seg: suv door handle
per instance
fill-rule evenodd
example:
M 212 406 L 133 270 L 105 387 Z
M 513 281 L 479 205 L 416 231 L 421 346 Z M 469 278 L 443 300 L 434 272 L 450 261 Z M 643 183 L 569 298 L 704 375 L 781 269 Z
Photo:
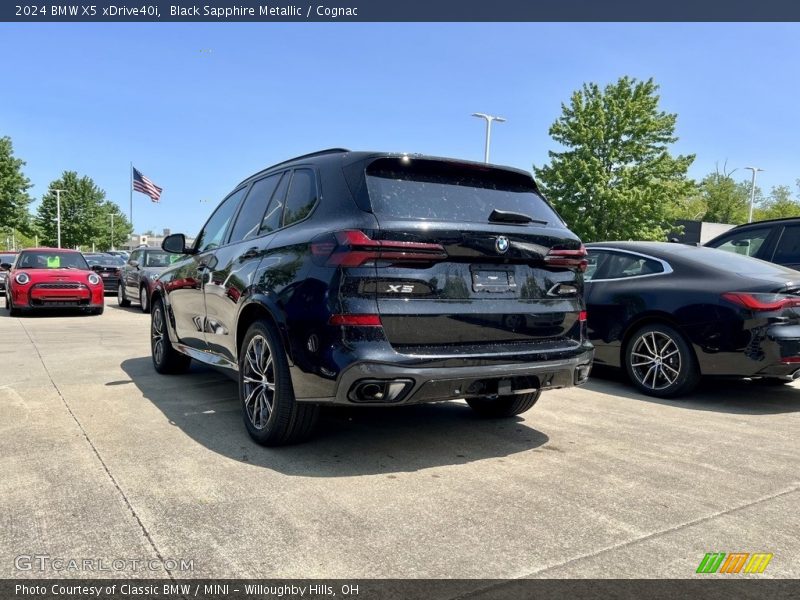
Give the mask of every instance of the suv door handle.
M 259 251 L 258 247 L 251 247 L 241 255 L 240 255 L 239 259 L 242 260 L 253 258 L 257 256 Z

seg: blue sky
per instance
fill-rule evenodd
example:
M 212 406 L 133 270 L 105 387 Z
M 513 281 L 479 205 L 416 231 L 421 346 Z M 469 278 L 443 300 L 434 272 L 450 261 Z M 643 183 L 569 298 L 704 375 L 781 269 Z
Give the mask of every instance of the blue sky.
M 758 176 L 761 186 L 792 185 L 799 178 L 800 114 L 800 25 L 793 24 L 422 24 L 0 24 L 0 135 L 10 135 L 38 200 L 63 169 L 90 175 L 127 214 L 130 162 L 164 189 L 161 205 L 152 204 L 146 196 L 134 193 L 134 223 L 137 231 L 165 228 L 195 234 L 217 202 L 244 177 L 270 164 L 306 152 L 328 147 L 407 151 L 482 160 L 484 125 L 469 114 L 478 111 L 500 114 L 509 120 L 493 129 L 492 162 L 527 168 L 547 162 L 547 150 L 557 149 L 546 131 L 573 90 L 590 80 L 604 85 L 624 75 L 655 79 L 661 86 L 662 109 L 678 113 L 676 152 L 698 154 L 690 174 L 699 178 L 727 160 L 729 169 L 755 164 L 767 170 Z

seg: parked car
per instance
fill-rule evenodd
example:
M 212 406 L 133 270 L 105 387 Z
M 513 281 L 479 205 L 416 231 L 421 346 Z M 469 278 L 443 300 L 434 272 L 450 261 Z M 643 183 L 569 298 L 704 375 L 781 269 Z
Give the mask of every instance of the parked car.
M 75 250 L 47 248 L 21 250 L 13 265 L 5 264 L 6 268 L 10 268 L 6 290 L 6 307 L 12 316 L 16 316 L 23 312 L 51 308 L 60 308 L 71 307 L 83 309 L 93 314 L 102 314 L 104 307 L 104 292 L 101 277 L 92 271 L 81 253 Z
M 800 215 L 799 217 L 770 220 L 745 224 L 733 228 L 706 243 L 705 246 L 765 260 L 794 269 L 800 270 Z
M 130 253 L 126 251 L 122 250 L 109 250 L 111 251 L 107 251 L 107 253 L 113 255 L 122 257 L 125 261 L 127 261 L 130 255 Z
M 160 373 L 184 371 L 192 358 L 227 369 L 239 382 L 239 396 L 245 427 L 254 440 L 266 446 L 294 442 L 309 435 L 320 405 L 397 405 L 464 398 L 480 416 L 510 417 L 533 407 L 542 390 L 580 385 L 589 375 L 593 351 L 586 339 L 581 270 L 586 266 L 584 247 L 542 196 L 530 174 L 514 169 L 425 156 L 328 150 L 277 164 L 243 181 L 220 203 L 189 248 L 182 233 L 165 237 L 162 247 L 183 257 L 158 277 L 152 297 L 151 344 L 154 367 Z
M 589 266 L 585 274 L 589 337 L 596 349 L 595 364 L 623 368 L 637 389 L 649 395 L 667 398 L 689 393 L 703 375 L 765 378 L 778 383 L 792 381 L 800 376 L 800 272 L 759 260 L 710 248 L 653 242 L 604 242 L 588 244 Z
M 125 307 L 130 305 L 132 301 L 139 303 L 142 311 L 146 313 L 150 311 L 150 303 L 149 299 L 152 292 L 154 281 L 176 257 L 160 249 L 144 247 L 134 250 L 129 258 L 120 269 L 120 278 L 117 290 L 118 305 Z
M 83 253 L 84 257 L 92 270 L 98 273 L 102 278 L 105 292 L 117 292 L 120 280 L 120 270 L 125 264 L 125 260 L 118 256 L 104 253 Z
M 5 252 L 0 254 L 0 291 L 5 292 L 7 283 L 8 271 L 16 258 L 16 252 Z

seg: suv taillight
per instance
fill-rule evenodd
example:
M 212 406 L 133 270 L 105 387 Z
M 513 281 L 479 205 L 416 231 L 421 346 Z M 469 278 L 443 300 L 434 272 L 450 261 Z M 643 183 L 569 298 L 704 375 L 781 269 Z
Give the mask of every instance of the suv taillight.
M 588 266 L 587 252 L 585 247 L 582 243 L 578 249 L 574 249 L 552 248 L 544 258 L 545 263 L 549 266 L 575 269 L 580 272 L 585 272 Z
M 788 308 L 800 308 L 800 297 L 782 294 L 763 293 L 735 292 L 723 293 L 722 298 L 747 309 L 757 312 L 768 312 L 779 311 Z
M 409 262 L 428 262 L 440 260 L 447 257 L 444 247 L 439 244 L 414 242 L 374 240 L 360 230 L 347 230 L 328 234 L 324 234 L 312 240 L 311 247 L 312 255 L 316 263 L 331 266 L 357 267 L 371 261 L 381 260 L 398 263 Z

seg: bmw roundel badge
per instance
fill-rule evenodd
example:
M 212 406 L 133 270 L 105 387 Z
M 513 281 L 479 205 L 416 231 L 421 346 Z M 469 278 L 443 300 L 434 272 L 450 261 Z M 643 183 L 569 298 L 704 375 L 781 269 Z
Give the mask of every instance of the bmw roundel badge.
M 510 246 L 509 239 L 505 236 L 499 236 L 496 240 L 495 245 L 497 252 L 503 254 L 507 252 Z

